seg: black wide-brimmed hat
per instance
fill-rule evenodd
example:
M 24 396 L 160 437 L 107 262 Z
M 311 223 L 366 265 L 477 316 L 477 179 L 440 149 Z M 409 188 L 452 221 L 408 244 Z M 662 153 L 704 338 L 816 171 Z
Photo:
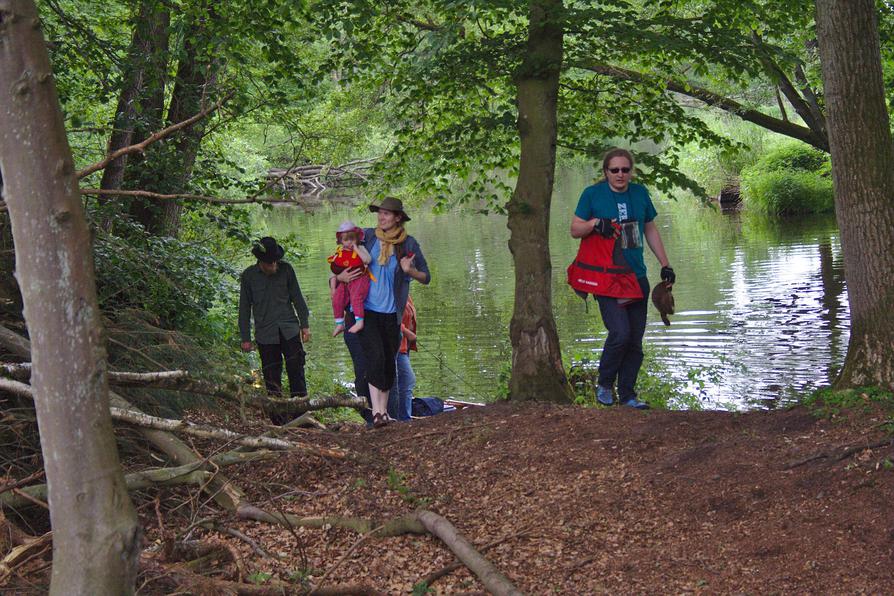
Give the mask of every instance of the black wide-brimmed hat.
M 280 260 L 284 255 L 284 249 L 271 237 L 264 237 L 254 243 L 252 247 L 252 253 L 257 259 L 266 263 L 273 263 Z
M 409 221 L 411 219 L 406 213 L 403 208 L 403 205 L 401 200 L 394 197 L 387 197 L 378 205 L 369 205 L 369 210 L 372 212 L 377 212 L 381 209 L 398 213 L 400 213 L 404 222 Z

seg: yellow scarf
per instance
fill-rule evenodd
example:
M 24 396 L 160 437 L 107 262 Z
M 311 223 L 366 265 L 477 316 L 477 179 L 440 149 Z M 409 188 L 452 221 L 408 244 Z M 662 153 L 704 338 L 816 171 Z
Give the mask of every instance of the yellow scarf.
M 376 236 L 380 242 L 380 253 L 377 260 L 380 265 L 385 265 L 394 252 L 394 245 L 399 244 L 405 241 L 407 237 L 405 229 L 401 226 L 397 226 L 386 232 L 379 228 L 375 230 Z

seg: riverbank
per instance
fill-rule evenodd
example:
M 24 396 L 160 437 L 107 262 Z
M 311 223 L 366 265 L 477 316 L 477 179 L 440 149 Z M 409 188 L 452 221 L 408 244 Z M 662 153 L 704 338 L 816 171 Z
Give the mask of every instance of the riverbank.
M 291 431 L 305 441 L 345 448 L 357 456 L 341 460 L 291 454 L 275 462 L 249 465 L 227 474 L 248 493 L 247 499 L 269 509 L 303 516 L 330 515 L 391 519 L 424 507 L 442 514 L 477 546 L 503 539 L 484 554 L 526 594 L 665 593 L 882 593 L 894 583 L 894 448 L 861 448 L 884 441 L 885 413 L 862 412 L 817 419 L 804 408 L 772 412 L 686 412 L 595 409 L 539 404 L 496 404 L 370 431 L 349 423 L 322 430 Z M 260 557 L 246 542 L 213 532 L 193 536 L 226 543 L 238 553 L 246 575 L 260 582 L 294 582 L 309 572 L 314 583 L 329 569 L 325 585 L 362 584 L 386 594 L 407 594 L 423 577 L 453 561 L 452 554 L 432 536 L 409 535 L 359 542 L 360 534 L 342 529 L 288 529 L 251 521 L 225 519 L 222 523 L 245 534 L 264 549 L 285 556 L 281 561 Z M 463 568 L 432 583 L 436 594 L 480 593 L 481 585 Z M 145 577 L 144 593 L 164 592 L 164 578 Z M 150 506 L 141 515 L 151 537 L 159 532 Z M 235 574 L 233 564 L 220 568 Z

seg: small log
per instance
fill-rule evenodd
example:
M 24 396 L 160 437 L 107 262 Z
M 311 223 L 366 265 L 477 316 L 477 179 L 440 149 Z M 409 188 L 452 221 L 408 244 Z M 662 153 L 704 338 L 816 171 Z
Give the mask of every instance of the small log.
M 245 446 L 275 449 L 295 449 L 298 444 L 283 440 L 269 437 L 254 437 L 240 434 L 225 429 L 195 424 L 185 420 L 167 419 L 153 416 L 139 412 L 115 407 L 110 407 L 113 419 L 143 427 L 174 432 L 180 432 L 202 438 L 223 440 Z
M 363 534 L 371 534 L 377 537 L 385 537 L 396 536 L 410 533 L 415 534 L 426 534 L 426 529 L 414 514 L 407 515 L 396 518 L 384 523 L 380 523 L 370 519 L 341 517 L 335 516 L 302 518 L 291 514 L 271 513 L 247 504 L 241 504 L 236 511 L 238 519 L 259 521 L 283 526 L 289 528 L 303 527 L 320 529 L 328 527 L 338 527 L 351 530 Z
M 443 517 L 430 511 L 420 509 L 416 514 L 417 519 L 430 533 L 440 538 L 451 551 L 475 574 L 490 593 L 496 596 L 521 596 L 521 592 L 500 572 L 471 545 L 465 538 L 461 536 L 453 525 Z
M 153 468 L 125 475 L 125 481 L 128 491 L 132 491 L 161 486 L 189 484 L 204 486 L 216 473 L 201 469 L 208 463 L 218 468 L 236 464 L 277 458 L 281 452 L 262 451 L 256 452 L 239 452 L 231 451 L 212 458 L 208 462 L 200 461 L 182 466 L 169 468 Z M 0 504 L 12 508 L 20 508 L 33 505 L 35 500 L 47 500 L 47 484 L 40 484 L 22 488 L 13 494 L 0 494 Z
M 141 429 L 141 433 L 151 444 L 178 464 L 182 465 L 202 461 L 189 446 L 171 433 L 152 429 Z M 220 506 L 229 511 L 233 512 L 244 497 L 244 492 L 237 486 L 232 483 L 223 474 L 216 474 L 213 479 L 201 487 Z M 0 324 L 0 345 L 13 355 L 24 360 L 31 360 L 30 341 L 26 338 Z M 138 410 L 124 398 L 110 390 L 109 395 L 110 404 L 117 407 Z

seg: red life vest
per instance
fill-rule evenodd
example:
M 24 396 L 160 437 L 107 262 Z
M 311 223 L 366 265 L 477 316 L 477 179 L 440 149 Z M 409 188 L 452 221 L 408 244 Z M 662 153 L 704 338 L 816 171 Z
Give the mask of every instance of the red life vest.
M 578 294 L 592 294 L 616 298 L 639 299 L 643 298 L 642 290 L 635 275 L 624 257 L 619 238 L 606 238 L 596 233 L 592 233 L 582 239 L 576 258 L 567 269 L 567 281 Z
M 328 257 L 327 260 L 330 264 L 331 270 L 337 274 L 346 269 L 350 269 L 358 267 L 364 268 L 365 265 L 356 250 L 349 251 L 339 246 L 334 254 Z

